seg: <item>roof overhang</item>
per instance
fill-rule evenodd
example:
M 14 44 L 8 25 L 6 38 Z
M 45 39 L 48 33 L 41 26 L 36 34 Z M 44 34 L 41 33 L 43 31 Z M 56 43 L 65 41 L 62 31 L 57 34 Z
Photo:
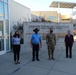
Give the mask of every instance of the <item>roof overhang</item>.
M 53 1 L 49 7 L 53 7 L 58 8 L 58 3 L 59 5 L 60 3 L 60 7 L 59 8 L 71 8 L 71 9 L 75 7 L 76 5 L 76 3 L 68 2 L 61 2 Z

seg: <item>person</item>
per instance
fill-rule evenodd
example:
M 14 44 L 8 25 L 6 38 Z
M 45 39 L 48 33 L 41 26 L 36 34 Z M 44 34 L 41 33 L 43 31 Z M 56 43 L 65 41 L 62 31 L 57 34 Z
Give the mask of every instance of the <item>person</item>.
M 74 41 L 73 35 L 72 35 L 70 30 L 67 31 L 68 34 L 66 35 L 64 40 L 66 49 L 66 58 L 68 58 L 68 50 L 69 52 L 69 57 L 72 58 L 72 48 Z
M 41 46 L 42 48 L 42 42 L 41 35 L 38 33 L 39 31 L 38 27 L 37 29 L 36 27 L 33 31 L 36 33 L 32 34 L 31 40 L 32 52 L 32 61 L 35 61 L 35 56 L 36 58 L 36 60 L 39 61 L 39 50 Z
M 54 29 L 50 28 L 50 33 L 46 35 L 46 42 L 48 50 L 48 54 L 49 58 L 48 57 L 49 61 L 51 59 L 55 60 L 54 55 L 54 51 L 56 43 L 56 37 L 54 33 L 53 34 L 53 30 Z
M 20 60 L 19 62 L 20 56 L 20 36 L 18 31 L 17 30 L 13 36 L 12 41 L 13 46 L 14 58 L 14 63 L 17 64 L 17 63 L 20 64 Z

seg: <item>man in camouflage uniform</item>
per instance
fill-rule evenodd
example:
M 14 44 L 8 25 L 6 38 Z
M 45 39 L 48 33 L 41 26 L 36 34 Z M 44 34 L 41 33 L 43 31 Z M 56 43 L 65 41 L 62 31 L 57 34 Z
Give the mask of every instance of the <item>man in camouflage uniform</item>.
M 46 43 L 48 48 L 48 52 L 49 60 L 51 59 L 55 60 L 54 57 L 54 51 L 56 43 L 56 37 L 54 33 L 53 34 L 53 29 L 50 29 L 50 33 L 46 35 Z M 51 56 L 51 57 L 50 58 L 50 56 Z

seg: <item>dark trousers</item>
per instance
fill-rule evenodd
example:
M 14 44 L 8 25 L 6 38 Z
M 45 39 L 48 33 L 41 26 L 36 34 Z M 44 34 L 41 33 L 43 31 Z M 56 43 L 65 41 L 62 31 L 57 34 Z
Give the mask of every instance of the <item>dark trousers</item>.
M 35 60 L 35 56 L 37 60 L 39 57 L 39 44 L 33 44 L 33 48 L 32 53 L 33 58 L 31 59 Z
M 13 45 L 13 49 L 14 55 L 14 61 L 19 61 L 20 55 L 20 45 Z
M 69 52 L 69 57 L 72 58 L 72 45 L 68 44 L 66 46 L 66 58 L 68 58 L 68 54 Z

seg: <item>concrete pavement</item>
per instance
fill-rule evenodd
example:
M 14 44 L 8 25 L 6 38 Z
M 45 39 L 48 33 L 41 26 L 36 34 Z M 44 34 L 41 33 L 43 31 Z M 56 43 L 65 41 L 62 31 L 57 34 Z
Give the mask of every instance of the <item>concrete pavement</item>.
M 20 57 L 20 61 L 21 63 L 16 65 L 15 63 L 14 65 L 13 58 L 13 52 L 9 52 L 3 55 L 0 55 L 0 75 L 76 75 L 76 43 L 74 44 L 72 53 L 73 55 L 72 59 L 68 58 L 65 57 L 65 48 L 64 43 L 60 42 L 57 42 L 57 44 L 55 50 L 54 57 L 55 55 L 55 60 L 48 60 L 47 48 L 45 43 L 44 41 L 43 46 L 40 50 L 40 54 L 39 59 L 40 57 L 40 61 L 31 62 L 33 61 L 31 61 L 32 59 L 31 55 L 32 56 L 31 48 L 30 46 L 26 46 L 30 44 L 24 45 L 22 45 L 21 50 Z

